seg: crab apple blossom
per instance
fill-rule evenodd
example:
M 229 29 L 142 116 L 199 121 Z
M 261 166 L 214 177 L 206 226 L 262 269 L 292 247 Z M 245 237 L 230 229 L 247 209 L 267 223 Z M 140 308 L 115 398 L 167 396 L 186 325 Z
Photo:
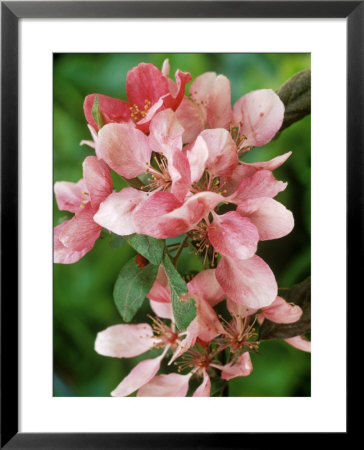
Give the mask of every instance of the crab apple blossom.
M 95 351 L 101 355 L 116 358 L 144 357 L 110 394 L 117 397 L 127 396 L 135 392 L 137 396 L 204 397 L 215 395 L 217 385 L 221 396 L 226 392 L 227 382 L 236 377 L 247 377 L 254 371 L 250 353 L 257 353 L 261 340 L 273 338 L 263 330 L 266 325 L 300 323 L 283 338 L 290 346 L 309 352 L 312 344 L 302 335 L 291 337 L 293 333 L 306 333 L 302 309 L 279 296 L 276 278 L 269 265 L 258 255 L 261 241 L 279 239 L 289 234 L 294 226 L 294 214 L 274 198 L 289 185 L 275 178 L 273 172 L 289 158 L 292 152 L 286 152 L 270 160 L 248 163 L 242 160 L 246 152 L 270 142 L 278 133 L 283 123 L 285 107 L 278 95 L 271 89 L 262 89 L 244 94 L 232 106 L 230 80 L 225 76 L 208 71 L 194 79 L 186 96 L 186 86 L 192 79 L 189 73 L 176 70 L 174 81 L 169 76 L 169 61 L 165 60 L 161 70 L 152 64 L 142 63 L 130 70 L 126 77 L 126 101 L 101 94 L 90 94 L 84 99 L 84 112 L 92 139 L 80 142 L 95 150 L 96 156 L 88 156 L 83 163 L 83 178 L 76 183 L 57 182 L 54 189 L 58 207 L 75 215 L 54 228 L 54 262 L 70 264 L 79 260 L 93 247 L 103 228 L 126 239 L 113 239 L 116 248 L 126 241 L 137 253 L 122 267 L 113 292 L 116 307 L 125 321 L 129 321 L 147 298 L 154 315 L 138 323 L 123 323 L 111 326 L 96 334 Z M 130 185 L 114 193 L 111 170 Z M 183 258 L 188 256 L 194 253 L 190 263 L 184 266 Z M 154 357 L 146 354 L 154 348 Z
M 261 146 L 266 144 L 274 137 L 281 127 L 284 116 L 284 105 L 277 94 L 270 89 L 263 89 L 250 92 L 237 100 L 232 109 L 231 104 L 231 93 L 230 82 L 227 77 L 211 72 L 206 72 L 195 79 L 190 87 L 190 99 L 185 98 L 177 110 L 177 116 L 185 129 L 184 142 L 190 142 L 207 126 L 211 128 L 225 128 L 233 133 L 239 152 L 244 152 L 255 146 Z
M 84 256 L 94 245 L 100 234 L 102 227 L 95 222 L 93 217 L 101 202 L 111 194 L 113 186 L 109 168 L 104 162 L 93 156 L 88 156 L 83 163 L 83 179 L 76 183 L 64 182 L 57 182 L 54 187 L 57 203 L 60 210 L 65 210 L 74 213 L 74 217 L 55 227 L 54 234 L 54 262 L 68 264 L 76 262 Z
M 91 126 L 98 131 L 101 127 L 97 124 L 93 115 L 93 109 L 96 97 L 98 100 L 98 111 L 101 116 L 103 124 L 131 122 L 135 124 L 136 127 L 144 132 L 148 132 L 151 119 L 158 112 L 166 108 L 177 109 L 184 96 L 185 86 L 191 79 L 190 74 L 177 70 L 176 75 L 176 92 L 171 94 L 168 81 L 164 74 L 156 67 L 152 64 L 145 63 L 141 63 L 128 72 L 126 80 L 126 93 L 128 101 L 113 98 L 100 94 L 91 94 L 86 97 L 84 103 L 84 111 L 86 119 Z
M 196 318 L 185 333 L 176 331 L 173 321 L 173 316 L 171 308 L 165 307 L 163 302 L 159 302 L 158 299 L 151 301 L 151 307 L 165 318 L 172 321 L 170 326 L 166 325 L 160 317 L 154 317 L 152 327 L 148 324 L 128 325 L 124 324 L 112 326 L 105 330 L 98 333 L 95 344 L 95 350 L 101 355 L 122 358 L 129 358 L 141 354 L 154 347 L 164 348 L 162 354 L 155 358 L 144 360 L 136 365 L 128 375 L 122 381 L 112 393 L 113 396 L 126 396 L 141 388 L 153 379 L 159 370 L 162 361 L 170 348 L 174 353 L 172 361 L 193 346 L 199 335 L 206 339 L 211 339 L 220 333 L 222 329 L 218 320 L 210 305 L 202 298 L 198 299 L 199 305 Z M 177 384 L 173 392 L 174 397 L 185 390 L 180 391 L 181 385 L 177 390 Z M 142 391 L 137 395 L 144 395 Z

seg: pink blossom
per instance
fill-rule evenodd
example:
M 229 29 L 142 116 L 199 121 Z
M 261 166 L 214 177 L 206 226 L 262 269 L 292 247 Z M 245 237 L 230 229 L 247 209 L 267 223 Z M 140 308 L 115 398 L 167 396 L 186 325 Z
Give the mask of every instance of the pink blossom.
M 311 352 L 311 343 L 306 337 L 302 336 L 295 336 L 295 337 L 284 339 L 287 343 L 300 350 L 308 352 Z
M 57 202 L 59 209 L 69 211 L 75 214 L 73 218 L 64 222 L 56 227 L 54 231 L 54 262 L 67 264 L 76 262 L 86 254 L 93 247 L 95 242 L 99 236 L 102 228 L 94 221 L 93 217 L 100 204 L 112 191 L 112 181 L 109 170 L 106 164 L 102 161 L 93 156 L 89 156 L 84 160 L 83 167 L 83 174 L 84 178 L 77 183 L 63 182 L 57 182 L 54 187 Z
M 286 324 L 293 323 L 299 320 L 302 315 L 302 309 L 297 305 L 292 304 L 288 303 L 281 297 L 277 296 L 273 303 L 269 307 L 262 308 L 261 312 L 258 316 L 259 323 L 262 323 L 265 318 L 273 322 L 278 323 Z
M 99 94 L 91 94 L 86 97 L 84 103 L 84 110 L 85 116 L 88 122 L 94 129 L 99 130 L 92 113 L 96 95 L 98 97 L 99 105 L 99 110 L 104 124 L 129 122 L 130 121 L 134 122 L 138 128 L 144 132 L 148 132 L 151 119 L 158 112 L 164 109 L 170 108 L 176 110 L 183 99 L 185 86 L 191 79 L 190 74 L 177 70 L 176 75 L 177 88 L 173 95 L 171 94 L 168 81 L 165 75 L 157 68 L 153 64 L 145 63 L 141 63 L 128 72 L 126 80 L 126 93 L 129 101 L 120 100 Z
M 128 179 L 134 178 L 146 173 L 150 176 L 149 183 L 143 189 L 149 191 L 171 191 L 179 201 L 183 201 L 191 186 L 191 174 L 188 159 L 182 150 L 181 129 L 172 110 L 168 109 L 156 114 L 151 125 L 151 132 L 149 137 L 129 123 L 105 125 L 100 131 L 98 135 L 96 147 L 97 154 L 114 170 L 120 175 Z M 157 167 L 151 165 L 152 150 L 160 154 L 153 159 Z
M 197 316 L 185 332 L 179 333 L 175 330 L 173 322 L 169 328 L 159 317 L 153 318 L 153 330 L 149 324 L 127 325 L 114 325 L 98 333 L 95 344 L 95 350 L 102 355 L 121 358 L 137 356 L 156 346 L 164 348 L 163 353 L 155 358 L 144 360 L 136 365 L 111 394 L 113 396 L 126 396 L 139 389 L 138 396 L 156 395 L 171 396 L 185 396 L 188 389 L 188 381 L 192 373 L 182 379 L 180 375 L 174 374 L 156 376 L 162 360 L 170 348 L 175 352 L 170 363 L 194 345 L 198 335 L 210 340 L 223 330 L 211 306 L 204 300 L 200 298 L 197 302 Z M 151 300 L 151 307 L 161 313 L 165 318 L 173 320 L 172 310 L 165 307 L 169 304 Z M 195 395 L 208 395 L 199 392 Z
M 216 278 L 229 299 L 236 303 L 255 309 L 270 305 L 277 296 L 278 287 L 273 273 L 267 264 L 259 256 L 255 255 L 250 258 L 243 260 L 237 260 L 227 256 L 223 256 L 220 261 L 216 270 Z
M 225 76 L 210 72 L 201 75 L 194 80 L 190 88 L 190 94 L 191 100 L 185 98 L 177 110 L 177 116 L 185 130 L 184 142 L 191 142 L 207 126 L 211 128 L 224 128 L 232 131 L 239 150 L 243 152 L 248 150 L 253 146 L 261 146 L 269 142 L 275 135 L 281 127 L 284 116 L 284 105 L 276 93 L 269 89 L 264 89 L 253 91 L 241 97 L 231 109 L 231 92 L 229 80 Z
M 148 324 L 128 325 L 130 324 L 116 325 L 112 326 L 103 331 L 98 333 L 95 343 L 95 349 L 100 355 L 122 358 L 127 358 L 139 355 L 154 347 L 160 347 L 164 348 L 162 354 L 155 358 L 143 360 L 134 367 L 111 394 L 113 396 L 126 396 L 139 389 L 151 380 L 157 373 L 160 368 L 160 364 L 170 348 L 177 345 L 179 341 L 179 334 L 175 331 L 173 323 L 169 328 L 160 318 L 155 318 L 153 322 L 154 332 L 151 326 Z
M 245 376 L 249 376 L 253 370 L 253 366 L 251 360 L 249 352 L 244 352 L 236 359 L 229 363 L 225 365 L 221 365 L 213 364 L 211 366 L 222 370 L 221 378 L 228 381 L 233 378 L 238 377 Z
M 267 170 L 272 171 L 276 169 L 282 165 L 288 158 L 292 152 L 288 152 L 276 157 L 269 161 L 258 162 L 254 163 L 246 163 L 242 161 L 235 168 L 231 175 L 227 177 L 221 177 L 221 183 L 226 191 L 228 195 L 231 195 L 238 187 L 244 178 L 248 178 L 253 176 L 257 172 L 261 170 Z

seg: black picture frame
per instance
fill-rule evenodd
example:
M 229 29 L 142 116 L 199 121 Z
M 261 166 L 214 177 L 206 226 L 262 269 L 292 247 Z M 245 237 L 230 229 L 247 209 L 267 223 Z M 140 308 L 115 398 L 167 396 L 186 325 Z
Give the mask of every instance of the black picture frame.
M 1 116 L 1 346 L 1 448 L 12 449 L 130 449 L 194 448 L 199 449 L 254 448 L 261 447 L 263 442 L 273 442 L 274 435 L 267 433 L 213 433 L 167 433 L 96 433 L 18 433 L 18 331 L 18 262 L 18 132 L 18 19 L 32 18 L 219 18 L 345 18 L 347 22 L 347 252 L 347 300 L 352 299 L 361 291 L 359 285 L 363 272 L 363 190 L 364 106 L 364 1 L 178 1 L 66 2 L 33 2 L 1 2 L 1 87 L 2 91 Z M 292 434 L 279 434 L 280 446 L 285 447 L 292 438 Z M 301 445 L 313 439 L 307 432 L 299 437 Z M 337 443 L 348 436 L 348 432 L 336 434 L 335 438 Z M 319 445 L 319 434 L 316 433 L 315 444 Z M 322 433 L 322 437 L 327 444 L 327 437 Z M 360 259 L 354 257 L 354 248 Z

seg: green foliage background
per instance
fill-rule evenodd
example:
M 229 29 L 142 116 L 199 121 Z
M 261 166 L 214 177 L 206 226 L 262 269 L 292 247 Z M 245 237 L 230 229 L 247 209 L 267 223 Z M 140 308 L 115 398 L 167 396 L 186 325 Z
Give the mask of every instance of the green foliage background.
M 55 54 L 54 59 L 54 181 L 78 181 L 82 176 L 82 163 L 85 157 L 94 153 L 88 146 L 79 146 L 81 139 L 90 139 L 82 108 L 84 97 L 92 92 L 125 99 L 125 86 L 127 71 L 141 62 L 151 62 L 160 68 L 165 58 L 169 58 L 172 78 L 177 69 L 190 72 L 194 78 L 206 71 L 212 71 L 226 75 L 230 79 L 233 103 L 244 94 L 254 89 L 271 88 L 275 90 L 295 73 L 310 68 L 310 54 L 199 54 Z M 54 341 L 54 396 L 108 396 L 121 380 L 142 357 L 122 360 L 100 356 L 94 350 L 94 343 L 97 332 L 121 321 L 112 298 L 113 285 L 121 268 L 135 252 L 127 244 L 111 250 L 109 234 L 104 232 L 92 251 L 74 265 L 54 265 Z M 290 150 L 294 153 L 283 166 L 275 171 L 276 178 L 289 182 L 287 189 L 276 198 L 294 213 L 295 227 L 291 234 L 281 239 L 259 244 L 258 254 L 265 259 L 275 273 L 279 287 L 290 287 L 310 275 L 310 116 L 286 129 L 279 137 L 263 147 L 254 149 L 243 159 L 248 162 L 267 160 Z M 254 370 L 249 377 L 236 378 L 229 383 L 229 396 L 310 396 L 310 355 L 296 349 L 281 341 L 268 341 L 261 344 L 259 355 L 252 354 Z M 200 266 L 192 254 L 180 259 L 179 270 L 183 273 Z M 54 201 L 54 225 L 58 224 L 72 215 L 58 209 Z M 144 321 L 148 306 L 146 301 L 144 307 L 132 322 Z M 115 190 L 119 190 L 124 186 L 114 173 Z

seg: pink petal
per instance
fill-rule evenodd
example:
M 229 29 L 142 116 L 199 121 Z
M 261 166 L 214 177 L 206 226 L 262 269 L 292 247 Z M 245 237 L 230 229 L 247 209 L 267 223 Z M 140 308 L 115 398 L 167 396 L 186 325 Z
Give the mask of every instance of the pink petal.
M 162 360 L 165 355 L 167 348 L 159 357 L 151 359 L 144 360 L 137 364 L 131 371 L 122 381 L 110 395 L 118 397 L 127 396 L 139 389 L 146 384 L 155 376 L 159 369 Z
M 83 107 L 86 119 L 93 129 L 97 130 L 99 129 L 94 119 L 92 112 L 96 96 L 98 97 L 99 103 L 99 112 L 101 113 L 104 124 L 113 123 L 117 123 L 126 122 L 130 120 L 130 105 L 125 101 L 103 95 L 99 94 L 93 94 L 86 96 Z
M 135 212 L 134 219 L 139 233 L 162 239 L 169 237 L 175 237 L 188 231 L 194 228 L 196 224 L 221 202 L 225 199 L 218 194 L 211 192 L 202 192 L 192 196 L 181 205 L 174 195 L 168 192 L 157 192 L 152 196 Z
M 89 124 L 87 125 L 89 129 L 93 140 L 92 141 L 86 140 L 82 140 L 80 143 L 80 145 L 87 145 L 92 148 L 95 149 L 97 138 L 97 133 L 95 129 Z
M 197 320 L 197 328 L 188 327 L 187 330 L 192 333 L 196 333 L 196 337 L 198 337 L 204 341 L 209 342 L 217 336 L 224 333 L 224 329 L 221 324 L 213 308 L 205 299 L 194 296 L 196 303 L 197 308 L 196 317 L 194 320 Z
M 168 363 L 168 365 L 170 365 L 179 357 L 193 346 L 194 346 L 198 335 L 198 322 L 196 318 L 190 323 L 190 324 L 187 329 L 186 336 L 182 341 L 178 343 L 177 349 L 175 350 L 171 359 Z
M 289 152 L 272 159 L 268 161 L 252 163 L 247 163 L 241 162 L 239 166 L 237 166 L 229 177 L 223 177 L 221 180 L 221 184 L 223 184 L 229 195 L 237 189 L 243 178 L 251 177 L 259 170 L 268 170 L 272 171 L 281 166 L 288 158 L 292 152 Z
M 237 101 L 234 106 L 233 115 L 233 123 L 240 127 L 240 134 L 247 136 L 247 140 L 243 142 L 247 146 L 262 146 L 270 141 L 281 127 L 284 116 L 284 105 L 277 94 L 273 90 L 267 89 L 263 89 L 248 93 Z
M 201 384 L 196 390 L 193 395 L 193 397 L 210 397 L 211 386 L 211 382 L 208 374 L 206 370 L 204 368 L 203 373 L 203 380 Z
M 157 102 L 161 97 L 169 92 L 167 79 L 157 67 L 149 63 L 142 63 L 128 71 L 126 82 L 126 90 L 127 96 L 131 104 L 137 105 L 141 111 L 144 111 L 145 100 L 149 101 L 153 104 Z
M 239 161 L 236 145 L 228 131 L 224 129 L 220 128 L 218 129 L 210 129 L 202 131 L 199 135 L 205 140 L 208 151 L 208 158 L 206 164 L 207 170 L 212 174 L 216 176 L 229 176 L 237 166 Z
M 137 397 L 185 397 L 188 391 L 189 381 L 191 374 L 183 375 L 172 373 L 165 375 L 166 374 L 156 376 L 150 381 L 138 390 Z
M 209 156 L 209 153 L 206 141 L 199 135 L 191 148 L 186 149 L 186 155 L 189 162 L 191 174 L 191 183 L 198 182 L 202 176 L 205 170 L 207 161 Z
M 190 88 L 190 95 L 193 100 L 200 108 L 204 118 L 204 122 L 208 121 L 207 120 L 207 106 L 209 98 L 210 93 L 213 88 L 215 81 L 217 77 L 216 73 L 212 72 L 206 72 L 195 79 L 192 84 Z
M 168 164 L 168 171 L 170 175 L 172 183 L 171 188 L 171 192 L 179 201 L 183 202 L 186 196 L 190 189 L 191 185 L 191 175 L 190 166 L 186 155 L 182 151 L 176 150 L 173 154 L 171 159 Z
M 207 116 L 207 122 L 210 128 L 224 128 L 229 129 L 232 118 L 230 81 L 223 75 L 218 75 L 214 81 L 208 97 Z
M 90 197 L 90 201 L 93 208 L 98 208 L 99 204 L 113 191 L 113 183 L 109 168 L 103 160 L 99 160 L 94 156 L 88 156 L 83 163 L 83 173 L 86 186 Z
M 163 62 L 161 71 L 164 76 L 167 77 L 169 76 L 170 68 L 169 60 L 167 57 Z
M 182 137 L 184 130 L 177 119 L 176 115 L 170 108 L 157 113 L 153 118 L 150 125 L 149 144 L 153 151 L 164 154 L 169 161 L 176 149 L 181 150 L 182 148 Z
M 257 310 L 256 308 L 252 309 L 253 308 L 248 308 L 247 306 L 239 304 L 234 302 L 229 299 L 227 299 L 226 306 L 227 304 L 227 308 L 231 315 L 235 316 L 246 317 L 254 314 Z
M 249 258 L 255 254 L 259 237 L 258 231 L 255 225 L 247 218 L 241 216 L 237 211 L 230 211 L 220 216 L 214 213 L 213 214 L 213 221 L 208 228 L 208 236 L 211 243 L 214 247 L 216 251 L 223 255 L 233 258 L 241 260 Z
M 81 251 L 87 248 L 89 250 L 91 249 L 98 238 L 100 234 L 102 227 L 93 221 L 94 211 L 89 202 L 81 212 L 77 214 L 64 226 L 59 235 L 59 239 L 64 246 L 76 251 Z
M 212 306 L 214 306 L 225 298 L 225 294 L 221 287 L 216 278 L 215 269 L 208 269 L 200 272 L 187 284 L 189 292 L 193 293 L 198 295 L 204 299 Z
M 121 124 L 113 124 L 105 125 L 99 132 L 96 146 L 97 154 L 114 170 L 120 175 L 128 179 L 136 177 L 145 172 L 150 161 L 152 150 L 149 145 L 148 139 L 141 130 L 136 129 L 131 123 L 125 123 Z
M 179 106 L 183 99 L 185 94 L 185 86 L 192 78 L 190 73 L 181 72 L 180 70 L 177 70 L 175 76 L 177 87 L 177 91 L 174 96 L 171 93 L 163 98 L 164 108 L 171 108 L 175 111 Z
M 95 351 L 101 355 L 120 358 L 130 358 L 142 354 L 153 347 L 155 340 L 151 326 L 145 323 L 143 324 L 130 325 L 124 324 L 111 326 L 103 331 L 98 333 L 95 343 Z
M 251 163 L 243 163 L 241 164 L 247 168 L 249 167 L 258 170 L 263 170 L 261 169 L 269 170 L 273 171 L 279 167 L 289 158 L 292 153 L 291 151 L 281 155 L 280 155 L 268 161 L 259 162 Z
M 147 110 L 145 117 L 144 117 L 136 122 L 136 128 L 143 132 L 144 133 L 148 134 L 149 132 L 149 128 L 151 121 L 156 114 L 164 109 L 164 107 L 163 98 L 170 94 L 165 94 L 167 95 L 163 96 Z
M 69 248 L 65 247 L 63 243 L 59 240 L 59 236 L 62 230 L 69 222 L 69 220 L 59 225 L 54 228 L 54 263 L 71 264 L 76 262 L 82 258 L 91 248 L 85 248 L 79 251 Z
M 155 281 L 151 289 L 147 295 L 149 299 L 159 303 L 159 302 L 166 303 L 170 304 L 171 300 L 170 292 L 169 287 L 169 282 L 164 269 L 161 264 L 158 269 L 158 273 Z
M 300 350 L 308 352 L 311 352 L 311 342 L 307 340 L 304 336 L 297 336 L 295 337 L 284 339 L 287 343 Z
M 221 187 L 225 190 L 227 195 L 231 195 L 236 191 L 243 179 L 253 176 L 257 171 L 257 170 L 245 164 L 241 163 L 241 164 L 235 167 L 235 168 L 229 177 L 221 177 L 220 180 Z
M 292 213 L 288 210 L 280 203 L 268 197 L 262 197 L 244 201 L 238 206 L 237 211 L 241 216 L 248 217 L 257 228 L 259 232 L 259 239 L 262 240 L 276 239 L 285 236 L 291 232 L 294 226 L 294 219 Z
M 173 321 L 174 320 L 173 316 L 172 307 L 171 303 L 164 303 L 156 301 L 150 300 L 150 304 L 151 308 L 156 315 L 157 316 L 161 318 L 168 319 Z
M 281 297 L 277 296 L 273 303 L 269 306 L 262 309 L 262 313 L 259 315 L 273 322 L 278 323 L 286 324 L 293 323 L 299 320 L 302 314 L 302 309 L 297 305 L 293 305 L 287 302 Z
M 228 381 L 233 378 L 238 377 L 244 376 L 248 376 L 252 373 L 253 368 L 249 352 L 244 352 L 237 360 L 235 363 L 230 363 L 222 367 L 221 378 Z
M 238 204 L 246 200 L 261 197 L 274 197 L 286 188 L 287 183 L 276 180 L 270 171 L 266 170 L 260 170 L 250 177 L 242 179 L 236 191 L 228 198 L 229 201 Z
M 54 186 L 55 195 L 58 207 L 60 210 L 64 210 L 75 213 L 80 211 L 80 205 L 82 204 L 82 200 L 88 200 L 87 196 L 82 193 L 86 191 L 86 185 L 84 179 L 80 179 L 77 183 L 67 182 L 56 182 Z
M 179 122 L 184 129 L 185 130 L 182 137 L 184 143 L 189 143 L 195 140 L 199 134 L 204 128 L 205 124 L 204 117 L 199 107 L 196 105 L 185 96 L 176 111 L 176 115 Z
M 223 256 L 216 270 L 216 277 L 222 288 L 230 299 L 235 302 L 246 306 L 250 308 L 258 309 L 262 307 L 270 305 L 276 298 L 278 289 L 274 275 L 268 265 L 259 257 L 255 255 L 252 258 L 244 260 L 234 260 L 231 258 Z
M 137 210 L 134 215 L 134 219 L 136 226 L 137 232 L 141 234 L 145 234 L 150 236 L 159 238 L 163 237 L 164 238 L 168 236 L 169 230 L 162 229 L 162 223 L 165 216 L 172 211 L 179 208 L 181 204 L 174 195 L 168 192 L 157 192 L 151 196 L 144 202 L 142 207 Z M 177 218 L 171 218 L 168 223 L 175 232 L 174 236 L 177 236 L 183 233 L 187 223 L 183 219 Z
M 136 227 L 134 223 L 134 211 L 140 204 L 148 198 L 148 194 L 142 191 L 137 190 L 133 188 L 125 188 L 118 193 L 113 193 L 106 198 L 100 205 L 98 212 L 94 216 L 94 221 L 103 227 L 121 236 L 136 233 Z
M 168 87 L 169 92 L 161 96 L 157 102 L 148 110 L 146 116 L 141 120 L 137 121 L 137 127 L 144 132 L 147 133 L 149 129 L 150 122 L 157 113 L 162 110 L 170 108 L 174 111 L 177 109 L 183 100 L 185 91 L 185 86 L 191 79 L 191 75 L 177 70 L 176 75 L 176 86 L 172 81 L 168 79 L 167 81 Z

